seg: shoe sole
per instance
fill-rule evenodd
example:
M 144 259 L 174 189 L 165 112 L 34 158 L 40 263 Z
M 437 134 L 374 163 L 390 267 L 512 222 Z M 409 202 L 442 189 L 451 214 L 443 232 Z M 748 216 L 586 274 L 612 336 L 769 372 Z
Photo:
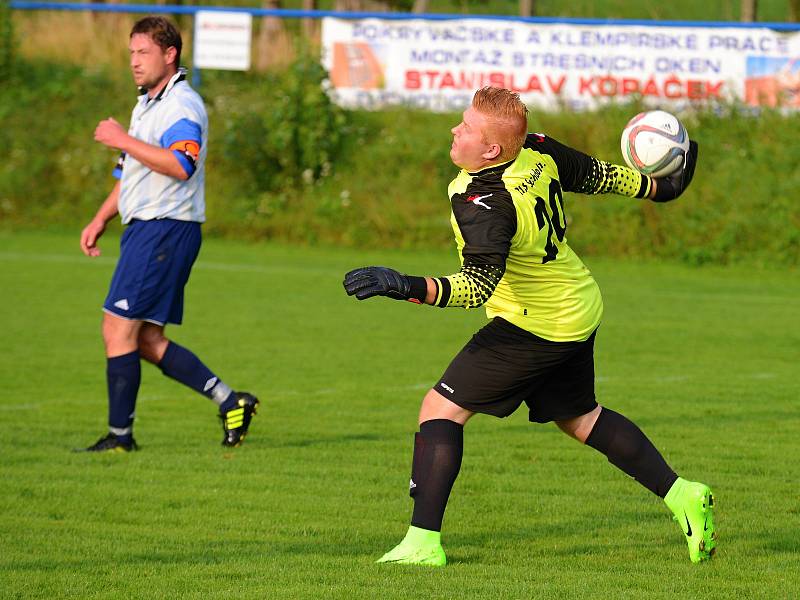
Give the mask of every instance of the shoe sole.
M 391 561 L 376 561 L 376 564 L 386 564 L 405 565 L 409 565 L 429 567 L 437 568 L 446 566 L 447 565 L 444 563 L 424 562 L 412 561 L 395 560 Z
M 705 537 L 699 541 L 698 549 L 700 554 L 698 558 L 697 562 L 701 562 L 709 560 L 716 554 L 716 545 L 717 537 L 716 530 L 713 529 L 707 541 Z M 703 501 L 706 508 L 702 511 L 711 517 L 713 523 L 714 498 L 712 493 L 709 489 L 708 492 L 704 494 Z M 706 550 L 707 545 L 711 545 L 710 549 Z
M 709 537 L 710 544 L 707 544 L 705 538 L 701 542 L 699 548 L 701 552 L 706 552 L 707 558 L 711 558 L 716 553 L 716 541 L 717 539 L 716 530 L 714 529 Z M 711 516 L 713 524 L 713 517 L 714 501 L 713 494 L 709 491 L 707 495 L 707 508 L 706 510 L 707 514 Z M 707 545 L 711 545 L 711 547 L 707 552 L 705 549 Z
M 401 559 L 387 560 L 378 559 L 375 564 L 395 564 L 414 565 L 432 567 L 444 567 L 447 562 L 430 561 L 426 559 L 418 560 L 407 558 L 399 558 Z
M 403 555 L 396 558 L 389 558 L 385 555 L 376 561 L 376 564 L 400 564 L 415 565 L 433 567 L 444 567 L 446 564 L 446 556 L 440 547 L 440 552 L 436 553 L 412 553 Z
M 126 449 L 119 447 L 100 450 L 92 450 L 85 448 L 76 448 L 72 449 L 72 453 L 81 453 L 104 454 L 116 454 L 118 453 L 125 454 L 134 452 L 138 450 L 138 448 L 134 449 Z

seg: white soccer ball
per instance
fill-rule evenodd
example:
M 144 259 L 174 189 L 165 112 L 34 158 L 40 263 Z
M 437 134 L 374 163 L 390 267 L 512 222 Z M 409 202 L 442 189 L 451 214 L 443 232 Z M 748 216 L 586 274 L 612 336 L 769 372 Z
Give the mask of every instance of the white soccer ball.
M 678 170 L 683 165 L 685 153 L 689 150 L 689 136 L 683 124 L 672 114 L 659 110 L 655 110 L 640 113 L 631 119 L 623 130 L 621 140 L 621 149 L 625 162 L 632 168 L 644 174 L 654 177 L 668 176 Z

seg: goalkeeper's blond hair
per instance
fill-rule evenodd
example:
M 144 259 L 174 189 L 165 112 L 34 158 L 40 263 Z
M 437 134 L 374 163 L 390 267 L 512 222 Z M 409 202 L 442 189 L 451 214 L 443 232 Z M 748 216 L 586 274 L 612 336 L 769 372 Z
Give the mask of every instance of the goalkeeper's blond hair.
M 502 161 L 508 161 L 516 158 L 523 146 L 527 133 L 527 108 L 520 98 L 518 94 L 507 89 L 487 86 L 480 89 L 474 95 L 472 103 L 474 109 L 486 116 L 488 121 L 488 127 L 483 132 L 484 143 L 496 143 L 500 145 L 502 150 L 498 158 Z

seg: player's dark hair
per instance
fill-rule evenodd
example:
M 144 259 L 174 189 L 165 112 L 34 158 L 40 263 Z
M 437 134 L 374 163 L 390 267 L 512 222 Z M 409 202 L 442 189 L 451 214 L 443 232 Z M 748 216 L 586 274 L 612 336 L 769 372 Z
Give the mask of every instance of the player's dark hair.
M 170 46 L 176 49 L 176 55 L 175 66 L 179 67 L 182 47 L 182 39 L 179 31 L 173 23 L 164 17 L 158 16 L 147 16 L 137 21 L 134 25 L 130 33 L 130 38 L 135 34 L 145 34 L 150 36 L 153 41 L 165 52 Z

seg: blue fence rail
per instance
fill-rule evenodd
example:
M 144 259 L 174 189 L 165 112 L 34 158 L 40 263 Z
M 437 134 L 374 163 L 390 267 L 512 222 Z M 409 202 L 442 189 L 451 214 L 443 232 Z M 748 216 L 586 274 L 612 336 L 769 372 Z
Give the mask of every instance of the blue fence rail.
M 48 10 L 159 14 L 193 14 L 199 11 L 235 12 L 248 13 L 256 17 L 275 17 L 291 19 L 319 19 L 325 17 L 335 17 L 343 19 L 359 19 L 374 18 L 388 20 L 404 20 L 415 19 L 434 20 L 477 19 L 549 24 L 559 23 L 581 25 L 613 25 L 634 26 L 639 25 L 673 27 L 740 28 L 749 29 L 766 28 L 778 31 L 800 31 L 800 23 L 758 22 L 749 23 L 708 21 L 662 21 L 627 19 L 601 19 L 554 17 L 523 17 L 506 15 L 452 14 L 424 13 L 420 14 L 393 12 L 389 13 L 375 12 L 348 12 L 316 10 L 270 9 L 245 7 L 223 6 L 187 6 L 123 4 L 43 2 L 20 0 L 11 0 L 10 7 L 17 10 Z

